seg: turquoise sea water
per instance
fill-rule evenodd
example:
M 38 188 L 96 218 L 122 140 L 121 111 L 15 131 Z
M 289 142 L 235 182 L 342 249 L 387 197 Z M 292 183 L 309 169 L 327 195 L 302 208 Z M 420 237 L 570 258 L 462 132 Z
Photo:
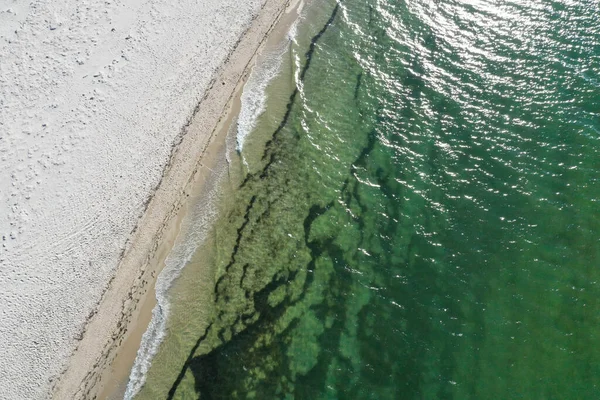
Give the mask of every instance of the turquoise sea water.
M 169 332 L 149 374 L 141 398 L 264 399 L 600 399 L 600 4 L 594 0 L 500 0 L 488 1 L 316 0 L 308 11 L 269 94 L 268 108 L 243 149 L 248 171 L 236 177 L 210 240 L 199 251 L 203 256 L 181 276 Z

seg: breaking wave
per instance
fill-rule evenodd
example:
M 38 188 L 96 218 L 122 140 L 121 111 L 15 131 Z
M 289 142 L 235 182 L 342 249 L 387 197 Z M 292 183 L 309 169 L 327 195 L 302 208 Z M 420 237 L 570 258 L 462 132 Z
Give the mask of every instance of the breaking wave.
M 270 82 L 279 74 L 283 58 L 296 34 L 296 22 L 292 26 L 287 36 L 287 40 L 283 43 L 275 50 L 266 54 L 262 54 L 257 61 L 244 87 L 241 97 L 241 109 L 237 121 L 236 150 L 241 153 L 245 139 L 253 131 L 259 118 L 265 110 L 267 98 L 266 90 Z
M 211 189 L 199 199 L 191 214 L 187 216 L 182 223 L 181 234 L 165 261 L 165 265 L 157 279 L 155 288 L 157 303 L 152 312 L 152 318 L 146 331 L 143 336 L 134 364 L 132 368 L 124 397 L 124 400 L 132 400 L 145 383 L 147 373 L 165 335 L 170 308 L 168 297 L 168 291 L 179 276 L 182 270 L 191 259 L 197 249 L 203 242 L 207 236 L 217 215 L 217 209 L 218 181 L 223 177 L 226 170 L 225 165 L 220 165 L 207 184 Z
M 180 275 L 182 270 L 191 259 L 198 248 L 206 238 L 217 215 L 216 199 L 218 195 L 217 183 L 225 174 L 227 169 L 224 163 L 214 175 L 208 184 L 211 190 L 200 199 L 191 215 L 187 216 L 182 223 L 181 232 L 173 248 L 165 261 L 165 265 L 157 279 L 155 288 L 157 303 L 152 312 L 152 318 L 147 329 L 144 334 L 132 368 L 123 400 L 132 400 L 144 384 L 153 359 L 157 352 L 165 336 L 170 308 L 168 297 L 168 292 L 174 282 Z M 267 98 L 266 89 L 271 80 L 277 76 L 281 68 L 283 57 L 290 45 L 295 39 L 297 20 L 292 26 L 283 44 L 270 53 L 261 55 L 256 63 L 244 88 L 241 97 L 241 107 L 236 126 L 236 151 L 241 152 L 245 138 L 252 132 L 260 115 L 264 112 Z M 229 155 L 227 150 L 226 161 L 229 164 Z

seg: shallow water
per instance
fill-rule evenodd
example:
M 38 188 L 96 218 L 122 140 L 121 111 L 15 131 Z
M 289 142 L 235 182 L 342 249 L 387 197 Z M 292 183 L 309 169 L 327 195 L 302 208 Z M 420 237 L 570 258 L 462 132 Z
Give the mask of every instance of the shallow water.
M 600 5 L 595 1 L 475 1 L 323 0 L 314 2 L 298 27 L 296 40 L 282 60 L 280 76 L 270 83 L 266 110 L 244 142 L 245 165 L 234 159 L 215 230 L 173 288 L 170 326 L 140 398 L 375 399 L 482 399 L 493 398 L 556 399 L 599 398 L 600 371 L 600 242 Z

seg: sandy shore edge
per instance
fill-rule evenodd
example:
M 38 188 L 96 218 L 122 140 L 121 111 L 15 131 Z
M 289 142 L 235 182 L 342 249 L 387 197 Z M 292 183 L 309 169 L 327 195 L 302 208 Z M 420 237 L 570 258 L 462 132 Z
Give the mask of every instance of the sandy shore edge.
M 203 166 L 202 159 L 209 153 L 221 120 L 226 118 L 234 96 L 249 73 L 251 64 L 257 52 L 289 5 L 296 2 L 289 0 L 266 0 L 248 28 L 236 43 L 223 65 L 218 69 L 202 99 L 196 107 L 188 123 L 183 127 L 166 166 L 159 184 L 149 198 L 145 211 L 122 254 L 118 269 L 98 305 L 90 315 L 79 342 L 64 371 L 55 381 L 52 391 L 53 398 L 61 399 L 72 398 L 98 398 L 109 375 L 111 365 L 126 340 L 132 321 L 136 321 L 147 298 L 153 298 L 154 283 L 177 234 L 183 214 L 182 210 L 198 171 Z

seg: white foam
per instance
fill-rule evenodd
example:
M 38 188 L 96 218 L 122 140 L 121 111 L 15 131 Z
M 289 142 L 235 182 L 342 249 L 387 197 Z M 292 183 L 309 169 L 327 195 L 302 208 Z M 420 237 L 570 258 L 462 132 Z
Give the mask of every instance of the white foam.
M 144 384 L 153 359 L 157 352 L 165 336 L 170 308 L 168 297 L 168 292 L 175 281 L 180 275 L 182 270 L 192 258 L 197 249 L 206 238 L 217 215 L 216 201 L 218 194 L 217 188 L 218 182 L 224 175 L 225 166 L 221 165 L 213 176 L 214 180 L 208 183 L 212 188 L 209 192 L 200 199 L 191 214 L 184 219 L 179 237 L 165 261 L 165 266 L 157 279 L 155 287 L 157 303 L 152 312 L 152 318 L 146 331 L 143 336 L 129 379 L 123 400 L 131 400 L 137 394 Z
M 267 98 L 266 90 L 270 82 L 279 74 L 283 57 L 289 46 L 288 40 L 277 49 L 269 53 L 262 55 L 257 61 L 244 87 L 241 97 L 241 107 L 237 122 L 237 151 L 241 153 L 243 146 L 245 140 L 255 127 L 258 119 L 265 110 Z
M 153 359 L 157 352 L 165 336 L 170 308 L 168 297 L 168 291 L 179 276 L 182 270 L 208 235 L 211 226 L 217 215 L 216 200 L 218 195 L 216 182 L 221 179 L 226 171 L 226 167 L 222 165 L 215 177 L 216 181 L 210 184 L 213 188 L 204 198 L 198 201 L 196 209 L 186 217 L 182 227 L 182 231 L 173 249 L 165 261 L 165 267 L 157 279 L 156 286 L 156 295 L 157 303 L 152 312 L 152 318 L 148 328 L 144 334 L 131 372 L 123 400 L 132 400 L 144 384 Z M 270 82 L 277 76 L 280 71 L 284 54 L 288 51 L 290 43 L 295 41 L 298 19 L 291 27 L 287 36 L 288 40 L 275 50 L 259 57 L 244 88 L 241 98 L 242 104 L 236 127 L 236 151 L 241 152 L 245 138 L 252 132 L 260 115 L 264 112 L 267 99 L 266 90 Z M 230 163 L 229 149 L 225 156 L 226 164 Z

